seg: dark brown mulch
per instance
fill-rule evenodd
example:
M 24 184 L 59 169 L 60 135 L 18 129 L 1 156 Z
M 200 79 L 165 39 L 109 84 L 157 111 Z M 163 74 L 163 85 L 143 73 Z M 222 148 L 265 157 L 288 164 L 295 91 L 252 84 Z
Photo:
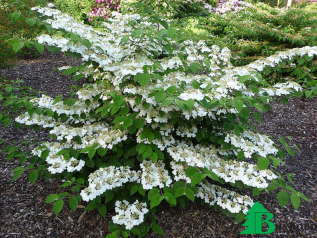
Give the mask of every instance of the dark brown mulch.
M 292 143 L 298 144 L 302 151 L 294 158 L 287 158 L 285 166 L 281 167 L 282 172 L 295 174 L 295 187 L 311 198 L 311 203 L 305 202 L 298 212 L 289 207 L 285 208 L 280 208 L 275 199 L 272 195 L 265 195 L 258 198 L 275 216 L 275 221 L 277 228 L 276 233 L 262 237 L 317 237 L 317 194 L 316 190 L 317 164 L 317 98 L 311 100 L 299 99 L 292 99 L 288 105 L 273 103 L 272 112 L 265 114 L 264 121 L 259 127 L 261 131 L 277 138 L 281 136 L 292 136 Z M 51 213 L 50 206 L 43 202 L 47 194 L 58 192 L 57 182 L 42 181 L 33 185 L 28 183 L 24 177 L 15 182 L 10 179 L 10 170 L 17 166 L 16 162 L 7 160 L 0 153 L 0 191 L 1 195 L 0 202 L 0 237 L 8 238 L 51 237 L 76 237 L 80 238 L 101 237 L 107 232 L 107 219 L 102 219 L 94 213 L 84 213 L 83 209 L 78 209 L 75 213 L 65 210 L 57 217 Z M 165 207 L 158 216 L 159 221 L 166 233 L 164 237 L 169 238 L 202 238 L 243 237 L 238 235 L 242 229 L 241 225 L 235 223 L 229 218 L 205 206 L 195 204 L 185 209 Z M 47 55 L 43 58 L 20 62 L 17 67 L 6 70 L 0 70 L 0 75 L 10 79 L 22 79 L 26 85 L 38 90 L 42 91 L 51 96 L 55 96 L 60 94 L 67 95 L 70 87 L 75 82 L 53 70 L 57 67 L 69 64 L 77 64 L 78 62 L 60 55 Z M 30 150 L 35 142 L 47 139 L 47 131 L 36 131 L 26 127 L 17 128 L 12 126 L 7 128 L 0 127 L 0 139 L 15 144 L 24 141 L 32 141 L 26 147 Z

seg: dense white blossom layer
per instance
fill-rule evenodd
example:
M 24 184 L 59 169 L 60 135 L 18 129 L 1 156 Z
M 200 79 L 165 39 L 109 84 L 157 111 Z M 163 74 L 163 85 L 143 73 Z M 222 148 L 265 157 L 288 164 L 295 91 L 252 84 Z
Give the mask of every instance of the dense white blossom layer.
M 81 191 L 80 195 L 84 201 L 89 201 L 94 199 L 108 190 L 115 188 L 120 187 L 124 184 L 130 182 L 135 182 L 139 181 L 140 176 L 138 172 L 132 170 L 128 167 L 120 167 L 108 166 L 110 167 L 101 168 L 90 174 L 88 180 L 89 186 Z
M 224 209 L 225 209 L 232 213 L 238 213 L 242 212 L 242 213 L 246 214 L 249 209 L 254 203 L 252 199 L 248 196 L 244 195 L 244 196 L 237 193 L 233 191 L 231 191 L 219 186 L 207 183 L 203 183 L 205 184 L 201 184 L 196 195 L 196 197 L 200 198 L 206 203 L 212 206 L 217 205 Z
M 43 148 L 38 148 L 33 150 L 32 153 L 34 155 L 40 157 L 42 153 L 46 150 L 48 151 L 48 154 L 46 158 L 46 161 L 49 166 L 48 171 L 53 174 L 61 173 L 65 171 L 72 172 L 76 171 L 80 171 L 84 166 L 86 161 L 82 160 L 78 160 L 75 158 L 71 157 L 70 159 L 67 159 L 62 155 L 58 153 L 63 149 L 72 148 L 76 149 L 76 146 L 67 143 L 61 144 L 57 142 L 47 142 L 42 145 Z
M 230 143 L 236 147 L 243 151 L 245 157 L 250 159 L 252 155 L 256 153 L 261 156 L 265 157 L 271 154 L 271 155 L 275 155 L 278 151 L 278 150 L 274 145 L 274 143 L 268 136 L 255 133 L 251 131 L 246 131 L 240 136 L 239 136 L 232 134 L 226 136 L 225 141 L 225 142 Z
M 247 185 L 252 187 L 265 188 L 268 186 L 268 182 L 278 177 L 270 170 L 258 170 L 255 165 L 243 161 L 229 160 L 225 160 L 220 158 L 217 149 L 212 147 L 213 146 L 205 147 L 200 145 L 192 146 L 184 143 L 180 143 L 175 146 L 167 149 L 167 150 L 171 157 L 177 162 L 185 162 L 187 165 L 195 167 L 205 168 L 213 172 L 222 179 L 226 182 L 233 183 L 240 181 Z
M 48 96 L 44 95 L 43 94 L 41 98 L 37 98 L 31 99 L 31 102 L 40 108 L 50 109 L 50 110 L 59 114 L 73 115 L 75 114 L 79 115 L 83 113 L 87 113 L 98 107 L 99 105 L 98 103 L 94 102 L 89 105 L 82 101 L 77 101 L 72 105 L 66 105 L 62 102 L 54 102 L 54 99 Z
M 43 127 L 44 128 L 52 128 L 56 126 L 57 124 L 55 120 L 51 117 L 40 114 L 33 113 L 32 115 L 26 112 L 27 113 L 22 114 L 15 119 L 15 121 L 21 124 L 30 125 L 38 125 Z

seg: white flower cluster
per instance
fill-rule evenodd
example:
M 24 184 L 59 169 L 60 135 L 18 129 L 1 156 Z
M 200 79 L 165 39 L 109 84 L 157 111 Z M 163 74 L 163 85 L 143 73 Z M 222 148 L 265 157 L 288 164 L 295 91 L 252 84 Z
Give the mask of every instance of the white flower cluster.
M 205 95 L 198 89 L 191 89 L 187 90 L 181 94 L 180 93 L 179 98 L 185 101 L 187 100 L 191 100 L 202 101 L 204 99 Z
M 165 164 L 161 161 L 155 162 L 144 160 L 140 165 L 142 171 L 141 178 L 141 182 L 144 189 L 149 190 L 155 187 L 163 188 L 166 187 L 171 186 L 169 185 L 173 182 L 168 172 L 165 168 Z
M 185 163 L 176 163 L 175 161 L 171 161 L 170 165 L 171 165 L 173 175 L 175 176 L 173 177 L 175 181 L 183 180 L 187 183 L 191 183 L 191 179 L 187 176 L 186 175 L 185 169 L 188 167 Z
M 81 140 L 82 140 L 82 148 L 96 144 L 101 147 L 103 148 L 112 149 L 114 145 L 116 145 L 124 141 L 128 138 L 125 131 L 122 131 L 118 129 L 113 129 L 105 127 L 102 128 L 102 129 L 91 135 L 84 136 Z
M 242 213 L 246 214 L 250 207 L 252 207 L 254 203 L 252 199 L 248 196 L 245 195 L 241 195 L 233 191 L 228 190 L 219 186 L 207 183 L 203 183 L 205 184 L 201 184 L 196 195 L 196 197 L 200 198 L 201 199 L 206 203 L 212 206 L 217 205 L 224 209 L 225 209 L 232 213 L 238 213 L 242 212 Z
M 257 153 L 258 154 L 263 157 L 265 157 L 271 154 L 274 155 L 278 152 L 278 150 L 274 145 L 274 143 L 268 136 L 259 134 L 260 133 L 255 133 L 251 131 L 246 131 L 240 136 L 238 136 L 234 134 L 228 134 L 225 139 L 225 143 L 229 143 L 243 151 L 245 157 L 247 158 L 251 158 L 253 154 Z
M 49 152 L 48 155 L 46 159 L 47 164 L 49 164 L 48 171 L 52 174 L 62 173 L 62 172 L 66 171 L 70 172 L 79 171 L 84 167 L 85 163 L 85 161 L 81 160 L 76 160 L 78 159 L 72 157 L 69 159 L 65 159 L 64 155 L 59 155 L 58 152 L 59 152 L 63 149 L 69 148 L 73 148 L 71 144 L 61 144 L 56 142 L 50 143 L 48 142 L 43 144 L 44 148 L 40 148 L 32 150 L 32 154 L 36 156 L 41 156 L 41 154 L 46 148 Z
M 259 93 L 260 95 L 277 96 L 288 95 L 293 92 L 296 91 L 301 91 L 302 89 L 302 88 L 298 83 L 289 81 L 291 82 L 279 83 L 278 83 L 274 85 L 270 88 L 262 88 Z
M 43 127 L 44 128 L 51 128 L 56 126 L 57 124 L 57 122 L 51 117 L 40 114 L 34 113 L 31 115 L 27 112 L 15 118 L 15 121 L 21 124 L 30 125 L 38 125 Z
M 193 126 L 190 128 L 185 127 L 177 128 L 176 133 L 176 135 L 183 137 L 192 138 L 196 137 L 196 135 L 198 131 L 197 127 L 195 126 Z
M 144 215 L 148 213 L 147 204 L 142 202 L 140 202 L 137 200 L 132 204 L 125 200 L 121 201 L 116 201 L 115 205 L 115 209 L 116 215 L 112 217 L 112 221 L 116 224 L 123 225 L 127 230 L 131 230 L 134 226 L 136 226 L 140 224 L 144 221 Z
M 175 146 L 167 149 L 167 150 L 171 157 L 177 162 L 185 162 L 187 165 L 195 167 L 205 168 L 213 172 L 222 179 L 226 182 L 233 183 L 240 181 L 246 185 L 253 187 L 261 188 L 265 188 L 269 185 L 268 181 L 278 178 L 272 171 L 268 170 L 258 170 L 257 167 L 253 164 L 242 161 L 230 160 L 225 160 L 220 158 L 219 154 L 217 149 L 212 147 L 205 147 L 200 145 L 192 146 L 188 145 L 184 143 L 180 143 Z
M 128 166 L 122 167 L 108 166 L 110 167 L 101 168 L 90 174 L 88 180 L 89 186 L 82 190 L 80 194 L 84 201 L 89 201 L 94 199 L 105 192 L 114 188 L 120 187 L 124 184 L 130 182 L 136 182 L 140 180 L 140 175 L 138 172 L 131 170 Z
M 295 48 L 284 51 L 281 51 L 263 59 L 255 60 L 257 61 L 252 62 L 246 66 L 246 68 L 250 68 L 257 71 L 261 72 L 266 67 L 275 67 L 283 61 L 287 60 L 291 60 L 296 57 L 300 56 L 301 57 L 306 55 L 310 57 L 316 56 L 317 54 L 317 46 L 304 46 L 306 47 L 299 48 Z
M 82 101 L 76 101 L 74 105 L 70 106 L 66 105 L 62 102 L 54 102 L 54 99 L 48 96 L 44 95 L 41 95 L 43 96 L 39 98 L 35 98 L 31 100 L 32 103 L 40 108 L 44 108 L 49 109 L 58 114 L 74 115 L 75 114 L 79 115 L 83 113 L 87 113 L 98 107 L 100 105 L 97 103 L 91 103 L 89 106 Z
M 85 86 L 78 90 L 76 94 L 77 94 L 78 98 L 83 101 L 88 100 L 93 100 L 94 97 L 106 91 L 105 90 L 100 84 L 101 83 L 93 83 L 95 84 L 90 84 Z
M 149 140 L 145 138 L 141 138 L 140 134 L 141 130 L 139 130 L 139 132 L 137 134 L 137 143 L 152 144 L 157 146 L 160 150 L 164 151 L 166 148 L 171 146 L 175 144 L 176 141 L 175 140 L 172 135 L 168 136 L 161 136 L 161 139 L 154 139 L 150 141 Z
M 98 132 L 99 131 L 106 130 L 104 129 L 108 130 L 109 126 L 107 124 L 98 122 L 98 123 L 84 125 L 80 127 L 74 127 L 67 125 L 63 124 L 58 126 L 55 126 L 51 131 L 50 129 L 50 134 L 53 134 L 57 136 L 57 140 L 61 140 L 66 139 L 69 144 L 74 137 L 79 136 L 81 139 L 85 136 L 90 136 Z

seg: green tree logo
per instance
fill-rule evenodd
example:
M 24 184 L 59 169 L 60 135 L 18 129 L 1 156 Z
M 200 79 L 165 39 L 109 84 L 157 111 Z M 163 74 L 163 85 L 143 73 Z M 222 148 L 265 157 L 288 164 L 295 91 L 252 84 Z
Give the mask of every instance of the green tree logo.
M 246 220 L 242 225 L 246 227 L 245 230 L 240 233 L 241 234 L 270 234 L 274 232 L 276 228 L 275 225 L 271 220 L 273 218 L 273 214 L 268 211 L 261 203 L 257 202 L 256 202 L 248 212 L 246 218 Z M 267 224 L 267 227 L 266 231 L 263 231 L 263 224 Z

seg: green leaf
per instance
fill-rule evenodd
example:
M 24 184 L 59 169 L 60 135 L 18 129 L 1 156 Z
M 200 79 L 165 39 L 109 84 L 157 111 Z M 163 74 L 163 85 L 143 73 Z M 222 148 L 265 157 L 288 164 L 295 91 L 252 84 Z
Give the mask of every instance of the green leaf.
M 69 200 L 69 206 L 70 210 L 75 211 L 77 209 L 79 202 L 79 197 L 77 196 L 71 196 Z
M 35 183 L 38 179 L 39 175 L 39 170 L 37 169 L 33 170 L 28 174 L 28 179 L 31 183 Z
M 142 74 L 137 74 L 135 77 L 136 81 L 142 86 L 146 86 L 147 85 L 151 82 L 150 77 L 150 75 L 145 73 L 140 73 Z
M 148 194 L 148 198 L 150 201 L 150 208 L 152 208 L 158 206 L 164 198 L 161 194 L 159 189 L 158 188 L 154 188 L 150 190 Z
M 161 225 L 160 227 L 156 222 L 153 222 L 151 225 L 152 230 L 157 234 L 160 235 L 164 235 L 164 232 L 162 228 L 161 229 Z
M 174 182 L 173 189 L 175 197 L 179 197 L 185 195 L 186 195 L 186 189 L 187 185 L 186 183 L 182 181 L 179 181 L 175 183 Z
M 15 179 L 15 181 L 19 179 L 21 177 L 25 170 L 25 168 L 21 166 L 22 167 L 16 167 L 14 170 L 13 168 L 13 173 L 12 177 L 14 181 Z
M 133 184 L 130 188 L 130 195 L 133 195 L 138 192 L 140 185 L 138 184 Z
M 174 195 L 170 189 L 164 189 L 164 197 L 167 202 L 172 206 L 176 206 L 177 202 L 175 195 Z
M 277 198 L 279 202 L 280 206 L 286 206 L 289 202 L 290 197 L 288 192 L 281 190 L 283 191 L 278 192 L 277 197 Z
M 101 147 L 97 149 L 97 154 L 102 157 L 104 157 L 106 155 L 107 151 L 107 149 Z
M 192 201 L 196 200 L 195 199 L 195 194 L 194 190 L 192 190 L 188 185 L 185 190 L 185 193 L 186 197 Z
M 8 42 L 10 46 L 11 46 L 13 51 L 16 53 L 21 50 L 24 46 L 25 44 L 23 40 L 17 39 L 10 39 L 12 40 L 8 40 L 10 41 Z
M 141 138 L 143 139 L 147 139 L 151 141 L 154 139 L 155 139 L 155 133 L 149 128 L 145 127 L 144 129 L 143 127 L 143 130 L 141 134 Z
M 218 182 L 221 182 L 221 179 L 213 172 L 208 170 L 207 172 L 206 170 L 206 174 L 209 178 Z
M 81 152 L 87 153 L 89 158 L 89 159 L 93 159 L 94 155 L 95 156 L 97 149 L 97 145 L 93 145 L 89 146 L 81 150 Z
M 64 100 L 64 105 L 71 106 L 73 106 L 76 102 L 77 100 L 73 98 L 68 98 Z
M 293 207 L 297 210 L 300 206 L 301 200 L 297 193 L 295 193 L 293 192 L 290 197 L 291 203 Z
M 97 208 L 98 212 L 100 215 L 100 216 L 105 217 L 107 212 L 107 208 L 106 205 L 102 204 L 97 206 L 99 207 Z
M 191 179 L 191 183 L 194 185 L 196 185 L 200 183 L 206 176 L 206 175 L 201 173 L 201 172 L 198 168 L 192 167 L 190 167 L 186 169 L 186 172 L 185 170 L 187 176 Z
M 64 201 L 62 200 L 56 200 L 53 205 L 53 211 L 57 216 L 62 210 L 64 205 Z
M 26 18 L 25 22 L 30 26 L 34 26 L 37 22 L 37 19 L 35 18 Z
M 15 11 L 9 15 L 9 17 L 12 21 L 17 22 L 22 16 L 21 12 L 19 11 Z
M 96 209 L 96 202 L 97 201 L 93 200 L 89 202 L 85 208 L 86 212 L 87 210 L 88 212 Z
M 50 194 L 50 196 L 49 194 L 45 200 L 46 203 L 51 203 L 59 199 L 59 195 L 57 194 Z
M 280 137 L 279 140 L 279 141 L 284 147 L 287 152 L 290 156 L 295 156 L 296 154 L 296 153 L 288 144 L 285 138 L 284 137 Z
M 267 169 L 270 163 L 269 159 L 262 157 L 260 157 L 257 161 L 257 165 L 258 169 L 262 170 Z
M 118 231 L 115 231 L 107 235 L 106 238 L 120 238 L 121 231 L 120 230 L 116 230 Z

